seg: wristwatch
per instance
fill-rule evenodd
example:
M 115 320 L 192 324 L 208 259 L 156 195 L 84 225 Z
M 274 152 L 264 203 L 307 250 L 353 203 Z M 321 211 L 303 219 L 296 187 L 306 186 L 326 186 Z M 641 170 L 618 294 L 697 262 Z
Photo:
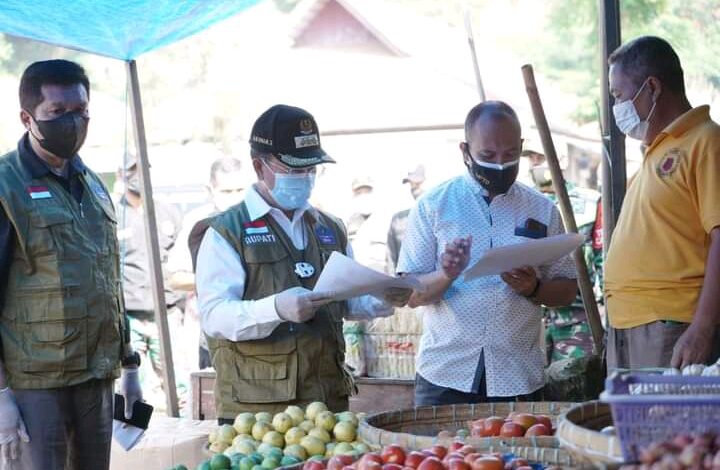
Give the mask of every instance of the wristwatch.
M 122 367 L 135 366 L 139 367 L 141 363 L 140 354 L 136 351 L 133 352 L 133 353 L 121 359 L 121 363 Z

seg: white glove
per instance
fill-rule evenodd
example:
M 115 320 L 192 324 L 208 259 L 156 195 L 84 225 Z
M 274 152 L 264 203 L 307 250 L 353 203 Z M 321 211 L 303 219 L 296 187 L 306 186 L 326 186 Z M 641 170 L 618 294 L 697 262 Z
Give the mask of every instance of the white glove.
M 118 393 L 124 397 L 125 409 L 124 413 L 126 419 L 130 419 L 132 416 L 134 402 L 143 400 L 142 390 L 139 381 L 139 369 L 136 367 L 127 367 L 122 369 Z
M 275 296 L 275 306 L 278 316 L 283 320 L 298 323 L 305 322 L 313 318 L 317 309 L 333 301 L 330 293 L 316 293 L 302 287 L 293 287 L 280 293 Z
M 2 455 L 2 461 L 6 463 L 19 457 L 20 451 L 20 440 L 26 443 L 30 442 L 30 439 L 11 390 L 7 388 L 0 392 L 0 448 Z

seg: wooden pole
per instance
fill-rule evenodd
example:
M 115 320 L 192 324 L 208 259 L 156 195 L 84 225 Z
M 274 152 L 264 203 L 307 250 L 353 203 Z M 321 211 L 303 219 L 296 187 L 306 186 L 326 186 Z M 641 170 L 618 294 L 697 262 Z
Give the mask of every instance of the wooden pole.
M 472 57 L 473 64 L 480 102 L 486 101 L 486 97 L 480 72 L 472 28 L 471 14 L 469 8 L 465 8 L 465 25 L 471 57 Z
M 624 200 L 627 176 L 626 171 L 625 146 L 625 137 L 611 118 L 612 110 L 611 106 L 612 100 L 609 90 L 607 58 L 621 43 L 620 7 L 619 0 L 598 0 L 600 27 L 600 40 L 602 51 L 601 57 L 602 61 L 600 123 L 603 136 L 602 175 L 603 240 L 603 248 L 605 255 L 609 247 L 613 232 Z
M 167 319 L 167 313 L 156 217 L 149 166 L 143 113 L 136 62 L 130 59 L 126 64 L 129 81 L 130 103 L 137 149 L 138 165 L 141 187 L 142 200 L 145 217 L 145 233 L 149 254 L 149 259 L 151 274 L 151 282 L 154 304 L 155 321 L 159 331 L 160 349 L 163 365 L 164 387 L 166 398 L 167 412 L 169 416 L 175 417 L 179 416 L 178 402 L 170 337 Z
M 522 67 L 523 78 L 535 121 L 541 140 L 548 165 L 552 175 L 552 182 L 559 204 L 565 227 L 568 232 L 578 232 L 572 207 L 555 149 L 535 80 L 532 66 L 528 64 Z M 582 247 L 578 247 L 573 254 L 578 278 L 578 282 L 593 340 L 593 352 L 597 355 L 601 355 L 602 349 L 604 332 L 588 271 Z

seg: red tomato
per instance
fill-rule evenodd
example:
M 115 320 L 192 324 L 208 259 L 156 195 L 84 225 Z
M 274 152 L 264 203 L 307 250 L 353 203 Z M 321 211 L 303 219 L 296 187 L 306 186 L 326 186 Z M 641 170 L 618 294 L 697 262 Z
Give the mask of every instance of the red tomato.
M 533 425 L 537 423 L 537 419 L 534 415 L 526 413 L 522 413 L 515 416 L 512 421 L 517 424 L 521 426 L 526 430 L 533 426 Z
M 334 456 L 330 458 L 327 464 L 327 470 L 341 470 L 347 466 L 351 466 L 354 461 L 353 456 L 349 455 L 337 455 L 339 456 Z
M 469 445 L 465 445 L 457 451 L 464 455 L 468 455 L 468 454 L 476 452 L 475 448 Z
M 464 457 L 464 461 L 469 464 L 471 464 L 478 458 L 482 457 L 483 455 L 479 453 L 475 452 L 468 454 Z
M 485 430 L 488 436 L 500 436 L 500 431 L 505 421 L 503 418 L 497 417 L 490 417 L 485 420 Z
M 316 460 L 312 460 L 306 462 L 303 467 L 303 470 L 324 470 L 325 468 L 322 462 Z
M 358 470 L 381 470 L 383 463 L 381 456 L 374 452 L 364 454 L 358 462 L 357 465 Z
M 392 463 L 387 463 L 382 466 L 382 470 L 402 470 L 403 466 L 398 464 Z
M 420 452 L 416 451 L 412 451 L 406 455 L 405 462 L 405 466 L 414 468 L 418 468 L 422 461 L 428 457 L 426 455 Z
M 389 445 L 384 448 L 382 452 L 381 456 L 383 463 L 388 463 L 397 464 L 401 466 L 404 464 L 406 456 L 405 451 L 403 448 L 397 445 Z
M 471 470 L 471 465 L 464 461 L 464 460 L 456 458 L 451 458 L 453 459 L 450 459 L 447 465 L 448 470 Z
M 494 457 L 489 456 L 485 456 L 477 459 L 472 463 L 472 470 L 504 470 L 504 465 L 501 459 Z
M 439 445 L 435 445 L 430 449 L 438 458 L 442 459 L 448 454 L 448 450 L 446 447 Z
M 526 437 L 535 436 L 551 436 L 552 432 L 543 424 L 535 424 L 529 428 L 525 434 Z
M 442 463 L 441 460 L 436 457 L 429 457 L 422 461 L 417 470 L 446 470 Z
M 463 442 L 455 441 L 456 442 L 452 442 L 449 447 L 449 451 L 452 452 L 457 451 L 463 447 L 464 447 L 464 443 Z
M 525 429 L 520 425 L 516 423 L 505 423 L 501 428 L 500 436 L 505 437 L 521 437 L 525 434 Z
M 552 420 L 550 416 L 544 415 L 537 415 L 537 420 L 538 424 L 544 424 L 548 429 L 552 431 L 553 427 Z

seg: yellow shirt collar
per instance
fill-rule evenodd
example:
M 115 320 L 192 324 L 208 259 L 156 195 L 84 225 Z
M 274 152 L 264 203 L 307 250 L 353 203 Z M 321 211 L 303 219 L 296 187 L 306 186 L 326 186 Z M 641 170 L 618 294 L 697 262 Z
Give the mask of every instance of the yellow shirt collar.
M 710 107 L 707 105 L 702 105 L 688 111 L 679 116 L 657 135 L 651 145 L 645 148 L 643 152 L 645 158 L 656 147 L 669 135 L 674 138 L 678 138 L 691 129 L 711 119 L 709 113 Z
M 686 112 L 677 118 L 660 133 L 665 134 L 669 134 L 676 138 L 681 136 L 686 132 L 696 126 L 711 119 L 709 113 L 710 107 L 707 105 L 701 105 Z

